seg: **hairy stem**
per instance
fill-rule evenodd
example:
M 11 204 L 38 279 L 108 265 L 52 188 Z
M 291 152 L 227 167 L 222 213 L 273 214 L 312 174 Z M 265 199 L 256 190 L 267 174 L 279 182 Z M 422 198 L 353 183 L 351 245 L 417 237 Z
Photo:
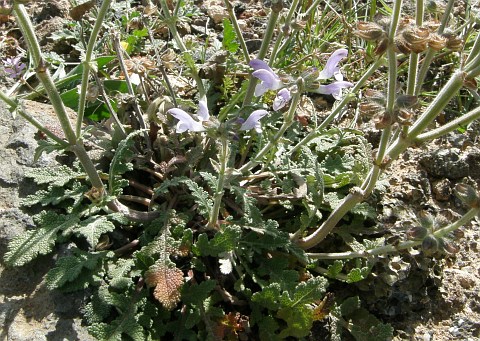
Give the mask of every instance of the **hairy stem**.
M 226 136 L 222 136 L 221 140 L 219 161 L 220 163 L 220 168 L 218 176 L 218 180 L 217 185 L 215 190 L 214 201 L 212 209 L 210 213 L 209 221 L 208 226 L 214 229 L 218 229 L 217 223 L 221 204 L 224 193 L 225 182 L 227 165 L 229 158 L 229 151 L 228 140 Z
M 252 158 L 244 165 L 238 170 L 242 174 L 247 172 L 260 163 L 261 163 L 263 157 L 275 147 L 280 139 L 284 134 L 287 129 L 291 126 L 294 120 L 294 115 L 298 104 L 300 100 L 303 89 L 303 80 L 301 79 L 297 84 L 297 92 L 293 96 L 292 102 L 288 111 L 285 116 L 284 121 L 282 125 L 278 131 L 270 141 L 259 151 L 257 155 Z
M 88 87 L 89 75 L 92 68 L 92 59 L 94 48 L 106 14 L 110 6 L 112 0 L 104 0 L 98 12 L 87 46 L 85 53 L 85 58 L 82 64 L 83 64 L 82 79 L 80 85 L 80 89 L 78 109 L 77 115 L 76 130 L 76 135 L 79 139 L 81 135 L 82 124 L 83 122 L 86 104 L 86 98 Z
M 283 6 L 282 0 L 278 0 L 278 2 L 272 6 L 272 10 L 264 35 L 260 49 L 257 56 L 257 59 L 264 59 L 266 55 L 271 42 L 275 27 L 281 10 Z M 250 80 L 245 97 L 243 102 L 243 106 L 248 106 L 251 102 L 254 95 L 255 87 L 257 83 L 257 79 L 250 75 Z

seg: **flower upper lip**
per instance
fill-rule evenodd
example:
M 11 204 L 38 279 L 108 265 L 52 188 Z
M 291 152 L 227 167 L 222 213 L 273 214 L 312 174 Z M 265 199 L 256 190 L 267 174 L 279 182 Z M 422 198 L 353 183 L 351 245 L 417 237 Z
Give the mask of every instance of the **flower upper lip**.
M 336 80 L 341 81 L 343 80 L 343 75 L 342 75 L 338 66 L 338 63 L 348 55 L 348 49 L 338 49 L 332 53 L 327 62 L 324 69 L 320 73 L 318 79 L 323 80 L 330 79 L 328 78 L 334 77 Z
M 283 83 L 281 80 L 268 65 L 268 64 L 263 61 L 259 59 L 252 59 L 249 64 L 255 71 L 251 74 L 256 78 L 260 79 L 260 83 L 256 85 L 255 92 L 255 96 L 260 96 L 264 94 L 268 90 L 277 90 L 283 87 Z
M 268 114 L 269 113 L 265 110 L 259 109 L 261 110 L 256 110 L 252 112 L 245 122 L 241 125 L 240 130 L 248 130 L 255 129 L 256 133 L 261 133 L 262 131 L 260 120 L 262 118 Z
M 176 133 L 182 133 L 186 131 L 200 132 L 205 130 L 202 123 L 204 121 L 208 121 L 210 117 L 206 101 L 200 99 L 199 104 L 199 109 L 196 115 L 199 120 L 195 120 L 192 116 L 183 110 L 178 108 L 169 109 L 167 112 L 177 119 L 178 121 L 176 128 Z

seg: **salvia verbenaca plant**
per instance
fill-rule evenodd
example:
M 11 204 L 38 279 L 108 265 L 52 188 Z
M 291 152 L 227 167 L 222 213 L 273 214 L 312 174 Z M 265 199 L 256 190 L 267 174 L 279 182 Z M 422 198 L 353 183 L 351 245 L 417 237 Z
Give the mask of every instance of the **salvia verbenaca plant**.
M 47 287 L 67 292 L 90 289 L 84 317 L 91 334 L 101 340 L 145 339 L 227 340 L 308 338 L 314 325 L 325 329 L 335 341 L 347 334 L 358 340 L 389 340 L 395 331 L 362 307 L 359 296 L 336 295 L 328 285 L 337 281 L 354 284 L 371 279 L 381 258 L 384 263 L 412 249 L 429 258 L 457 252 L 454 235 L 480 212 L 477 186 L 467 181 L 456 184 L 455 194 L 468 209 L 457 219 L 447 222 L 425 210 L 406 216 L 404 233 L 392 243 L 384 230 L 376 228 L 376 213 L 368 200 L 373 192 L 382 195 L 383 173 L 408 149 L 458 130 L 480 117 L 480 106 L 457 108 L 461 115 L 441 125 L 434 122 L 460 95 L 475 98 L 480 67 L 480 39 L 475 14 L 453 17 L 454 0 L 437 7 L 417 0 L 414 15 L 403 13 L 403 1 L 394 1 L 392 9 L 369 0 L 360 8 L 319 0 L 307 2 L 274 0 L 268 9 L 260 46 L 255 49 L 244 39 L 245 22 L 229 0 L 224 0 L 225 15 L 215 28 L 222 30 L 222 38 L 186 35 L 193 19 L 204 16 L 192 2 L 145 1 L 144 6 L 132 7 L 129 1 L 84 1 L 71 8 L 68 38 L 82 57 L 78 65 L 67 73 L 55 72 L 63 64 L 41 49 L 24 0 L 1 1 L 1 14 L 14 15 L 26 52 L 4 57 L 2 72 L 18 84 L 0 94 L 10 110 L 29 121 L 41 132 L 35 157 L 54 151 L 76 155 L 76 162 L 55 168 L 33 169 L 27 174 L 40 188 L 23 200 L 25 206 L 40 205 L 44 210 L 34 216 L 37 227 L 11 239 L 5 258 L 7 265 L 20 266 L 54 250 L 56 244 L 68 242 L 68 251 L 46 275 Z M 38 96 L 47 97 L 55 112 L 60 129 L 50 128 L 28 110 L 25 102 Z M 372 120 L 381 137 L 373 147 L 362 131 L 347 127 L 353 112 L 355 119 Z M 428 71 L 444 59 L 454 66 L 432 85 Z M 319 114 L 314 101 L 321 96 L 329 101 L 327 113 Z M 73 121 L 67 111 L 73 109 L 77 115 Z M 65 39 L 60 33 L 51 39 Z

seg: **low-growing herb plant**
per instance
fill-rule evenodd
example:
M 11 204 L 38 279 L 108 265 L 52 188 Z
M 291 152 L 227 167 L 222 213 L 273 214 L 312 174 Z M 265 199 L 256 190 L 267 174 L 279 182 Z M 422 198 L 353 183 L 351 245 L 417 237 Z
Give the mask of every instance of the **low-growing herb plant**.
M 464 88 L 474 98 L 480 69 L 480 39 L 474 17 L 452 18 L 453 0 L 432 14 L 425 11 L 425 2 L 417 0 L 413 18 L 402 12 L 402 1 L 395 1 L 392 8 L 371 0 L 355 7 L 320 0 L 311 2 L 273 0 L 270 6 L 248 14 L 266 22 L 257 51 L 243 35 L 246 24 L 229 0 L 225 0 L 223 19 L 214 23 L 221 29 L 223 41 L 211 34 L 188 35 L 191 21 L 206 16 L 190 1 L 148 1 L 142 6 L 108 0 L 77 3 L 70 12 L 72 20 L 56 39 L 72 39 L 81 55 L 79 64 L 61 77 L 53 77 L 23 1 L 2 2 L 2 12 L 12 12 L 25 41 L 27 54 L 3 59 L 4 73 L 27 84 L 0 94 L 11 110 L 31 122 L 42 133 L 36 156 L 54 151 L 76 155 L 76 162 L 49 169 L 34 169 L 27 174 L 40 188 L 24 199 L 24 206 L 39 205 L 44 209 L 34 217 L 37 227 L 11 239 L 4 261 L 11 266 L 20 266 L 54 250 L 57 244 L 68 243 L 68 251 L 46 275 L 47 287 L 68 292 L 88 289 L 91 294 L 84 312 L 90 333 L 100 340 L 149 339 L 202 340 L 245 340 L 314 339 L 311 328 L 323 327 L 334 341 L 348 333 L 358 340 L 389 340 L 394 329 L 367 311 L 357 296 L 335 295 L 335 283 L 342 282 L 352 285 L 371 277 L 379 260 L 409 249 L 420 249 L 425 258 L 455 251 L 450 234 L 479 214 L 478 190 L 467 184 L 458 184 L 455 192 L 469 209 L 457 220 L 445 225 L 427 212 L 419 211 L 401 237 L 392 243 L 376 229 L 376 212 L 368 200 L 373 191 L 382 196 L 382 173 L 410 147 L 435 139 L 475 121 L 480 115 L 479 107 L 462 106 L 460 115 L 446 124 L 432 124 Z M 50 99 L 62 131 L 50 129 L 24 109 L 23 100 L 42 95 Z M 446 78 L 426 87 L 427 74 L 435 59 L 447 58 L 456 66 Z M 381 136 L 375 146 L 354 126 L 359 117 L 372 120 Z M 314 105 L 320 93 L 332 104 L 322 116 Z M 75 122 L 68 116 L 66 107 L 76 110 Z M 34 86 L 32 71 L 39 83 Z M 434 97 L 422 96 L 426 90 Z

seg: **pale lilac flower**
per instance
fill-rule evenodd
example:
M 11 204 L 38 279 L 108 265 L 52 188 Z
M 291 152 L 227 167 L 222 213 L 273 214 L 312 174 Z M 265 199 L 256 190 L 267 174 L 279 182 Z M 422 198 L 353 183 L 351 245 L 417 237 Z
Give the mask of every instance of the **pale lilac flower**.
M 291 97 L 290 91 L 287 89 L 286 88 L 279 90 L 276 97 L 274 100 L 273 105 L 273 109 L 276 111 L 280 110 L 282 108 L 290 101 Z
M 343 88 L 347 88 L 353 86 L 353 84 L 349 82 L 343 81 L 339 81 L 326 85 L 318 85 L 320 86 L 316 89 L 312 90 L 309 91 L 315 93 L 328 95 L 332 95 L 337 100 L 341 99 L 342 94 L 342 90 Z
M 259 59 L 252 59 L 249 64 L 255 71 L 251 74 L 262 82 L 256 85 L 255 92 L 255 96 L 260 96 L 264 94 L 268 90 L 277 90 L 282 88 L 283 84 L 281 80 L 265 62 Z
M 248 130 L 255 129 L 256 133 L 261 133 L 262 131 L 260 120 L 262 118 L 268 114 L 269 113 L 265 110 L 257 110 L 253 112 L 252 112 L 245 122 L 241 125 L 240 130 Z
M 339 49 L 334 51 L 331 55 L 327 61 L 325 68 L 320 72 L 318 79 L 323 80 L 330 79 L 328 78 L 334 77 L 338 81 L 342 81 L 343 77 L 337 64 L 348 55 L 348 50 L 344 49 Z
M 197 112 L 196 116 L 198 119 L 198 121 L 194 119 L 191 115 L 181 109 L 175 108 L 168 110 L 167 112 L 178 120 L 176 128 L 176 133 L 182 133 L 186 131 L 199 132 L 205 131 L 202 122 L 204 121 L 208 121 L 210 116 L 208 110 L 206 101 L 202 100 L 199 103 L 199 109 Z
M 26 66 L 27 65 L 21 62 L 21 58 L 22 57 L 18 56 L 14 58 L 7 58 L 7 59 L 3 61 L 4 66 L 4 70 L 7 75 L 13 78 L 19 78 L 22 74 L 23 68 L 24 70 Z

